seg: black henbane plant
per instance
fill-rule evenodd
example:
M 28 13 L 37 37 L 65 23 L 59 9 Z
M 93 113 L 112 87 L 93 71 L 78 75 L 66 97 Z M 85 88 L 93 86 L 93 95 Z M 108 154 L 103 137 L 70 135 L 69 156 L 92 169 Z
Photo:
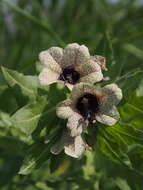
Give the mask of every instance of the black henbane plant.
M 57 116 L 64 119 L 68 119 L 67 124 L 67 128 L 63 130 L 63 133 L 60 139 L 55 145 L 51 147 L 51 152 L 54 154 L 59 154 L 64 148 L 65 153 L 73 157 L 79 157 L 85 150 L 88 146 L 83 136 L 84 131 L 88 128 L 89 124 L 99 122 L 110 126 L 115 124 L 119 118 L 119 114 L 116 108 L 116 106 L 122 98 L 122 92 L 120 88 L 115 84 L 111 84 L 107 85 L 102 88 L 96 85 L 96 83 L 102 81 L 103 79 L 102 69 L 106 69 L 105 62 L 105 58 L 101 56 L 90 56 L 87 46 L 81 45 L 81 46 L 76 43 L 67 45 L 64 49 L 57 47 L 53 47 L 46 51 L 41 52 L 39 58 L 44 67 L 42 71 L 39 76 L 40 83 L 43 85 L 48 85 L 55 82 L 61 82 L 67 85 L 71 92 L 71 97 L 64 101 L 60 103 L 57 107 Z

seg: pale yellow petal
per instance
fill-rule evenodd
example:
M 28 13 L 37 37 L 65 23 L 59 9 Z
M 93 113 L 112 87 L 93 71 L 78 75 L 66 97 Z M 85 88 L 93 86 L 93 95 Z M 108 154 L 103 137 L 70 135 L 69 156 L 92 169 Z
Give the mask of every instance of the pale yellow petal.
M 103 77 L 103 75 L 101 71 L 99 72 L 94 72 L 89 74 L 85 76 L 80 78 L 80 82 L 84 82 L 92 84 L 102 81 Z
M 70 135 L 69 131 L 66 129 L 64 129 L 60 138 L 56 143 L 52 146 L 50 151 L 52 151 L 50 152 L 54 154 L 58 154 L 65 148 L 63 147 L 70 145 L 68 144 L 73 144 L 74 140 Z
M 115 84 L 109 84 L 111 85 L 106 85 L 102 90 L 103 92 L 107 94 L 108 98 L 107 99 L 107 104 L 109 104 L 114 105 L 112 104 L 117 105 L 119 103 L 122 98 L 122 90 Z
M 107 70 L 106 64 L 106 60 L 105 57 L 97 55 L 93 56 L 91 56 L 91 59 L 95 61 L 101 68 L 101 69 L 106 70 Z
M 71 137 L 68 131 L 69 130 L 64 130 L 60 139 L 60 140 L 57 141 L 56 144 L 52 146 L 50 150 L 51 152 L 52 153 L 56 155 L 59 154 L 64 148 L 65 153 L 70 156 L 76 158 L 80 157 L 83 152 L 85 151 L 88 146 L 84 140 L 81 136 Z
M 102 123 L 106 125 L 112 126 L 113 125 L 117 122 L 117 119 L 115 119 L 112 117 L 102 114 L 98 114 L 97 116 L 96 114 L 96 119 L 97 121 Z
M 66 100 L 60 103 L 59 104 L 57 107 L 56 112 L 58 116 L 59 117 L 65 119 L 66 119 L 72 116 L 73 114 L 74 116 L 74 112 L 71 107 L 72 101 L 69 99 Z
M 46 68 L 45 67 L 39 75 L 39 80 L 41 85 L 47 85 L 57 82 L 57 80 L 59 76 L 59 74 L 55 72 L 53 72 L 53 71 Z
M 67 146 L 65 146 L 65 153 L 70 156 L 75 158 L 79 158 L 83 153 L 86 149 L 87 148 L 87 144 L 86 143 L 81 136 L 78 136 L 74 137 L 74 142 L 70 144 Z
M 98 65 L 100 64 L 98 64 L 91 59 L 90 58 L 87 62 L 83 62 L 83 64 L 78 64 L 75 66 L 75 70 L 76 70 L 80 73 L 81 77 L 82 77 L 94 72 L 101 72 L 101 67 Z
M 83 45 L 80 46 L 80 45 L 76 43 L 72 43 L 72 44 L 67 45 L 65 49 L 64 48 L 64 53 L 63 58 L 62 67 L 67 67 L 72 65 L 73 66 L 78 65 L 80 68 L 80 65 L 84 65 L 85 63 L 89 62 L 90 58 L 90 55 L 87 47 Z
M 70 66 L 75 64 L 75 62 L 77 54 L 79 47 L 80 46 L 76 43 L 74 43 L 67 45 L 65 48 L 63 54 L 64 52 L 63 56 L 62 65 L 63 68 L 66 67 Z
M 83 119 L 81 115 L 75 112 L 75 114 L 68 118 L 67 126 L 68 130 L 69 128 L 70 134 L 72 137 L 80 135 L 87 127 L 87 124 Z
M 87 64 L 88 63 L 90 63 L 90 54 L 88 49 L 85 45 L 81 45 L 81 47 L 80 45 L 77 51 L 76 60 L 75 64 L 79 66 L 83 66 Z
M 50 151 L 51 153 L 56 155 L 60 153 L 64 148 L 64 144 L 63 144 L 59 141 L 51 147 Z
M 60 74 L 61 73 L 61 69 L 60 66 L 54 59 L 50 54 L 48 50 L 44 51 L 42 51 L 39 55 L 39 59 L 41 63 L 42 64 L 47 68 L 51 70 Z
M 109 111 L 109 112 L 105 114 L 108 115 L 112 117 L 117 120 L 120 118 L 120 115 L 116 107 L 117 106 L 113 106 Z
M 48 49 L 48 51 L 50 54 L 58 64 L 61 64 L 62 59 L 63 55 L 63 49 L 58 47 L 50 47 L 52 48 Z
M 101 105 L 100 106 L 100 113 L 106 115 L 110 116 L 118 120 L 120 117 L 119 113 L 116 107 L 117 106 L 112 105 L 108 105 L 108 106 L 105 104 Z
M 118 111 L 116 107 L 114 106 L 109 105 L 108 107 L 104 106 L 101 106 L 100 108 L 100 112 L 96 117 L 97 121 L 98 121 L 106 125 L 110 125 L 109 126 L 113 125 L 119 120 L 120 116 Z

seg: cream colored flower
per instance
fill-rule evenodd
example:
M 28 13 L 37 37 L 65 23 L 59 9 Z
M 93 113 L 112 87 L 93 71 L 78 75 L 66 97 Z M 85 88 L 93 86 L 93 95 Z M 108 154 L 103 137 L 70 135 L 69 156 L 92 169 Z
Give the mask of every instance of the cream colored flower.
M 101 69 L 105 69 L 105 58 L 101 56 L 90 56 L 89 50 L 86 46 L 82 45 L 81 46 L 76 43 L 74 43 L 67 45 L 64 49 L 57 47 L 53 47 L 45 51 L 43 51 L 39 54 L 39 58 L 41 63 L 44 67 L 42 71 L 39 76 L 39 78 L 41 85 L 48 85 L 55 82 L 60 82 L 64 83 L 69 87 L 67 88 L 72 89 L 73 85 L 80 82 L 87 82 L 92 83 L 92 84 L 100 81 L 103 79 L 103 75 Z
M 69 132 L 68 130 L 64 130 L 62 135 L 60 139 L 56 144 L 51 147 L 51 152 L 54 154 L 59 154 L 64 148 L 65 153 L 70 156 L 76 158 L 80 157 L 84 151 L 85 151 L 88 146 L 84 140 L 81 135 L 75 137 L 71 137 Z
M 92 85 L 85 83 L 80 83 L 76 85 L 75 85 L 71 93 L 73 93 L 72 94 L 71 98 L 64 101 L 59 104 L 57 108 L 57 114 L 60 118 L 67 119 L 68 119 L 67 126 L 69 130 L 72 137 L 79 136 L 87 127 L 89 123 L 94 123 L 97 121 L 110 126 L 115 124 L 119 118 L 119 114 L 116 108 L 116 106 L 120 101 L 122 98 L 122 92 L 120 88 L 115 84 L 106 85 L 106 86 L 102 88 L 98 88 Z

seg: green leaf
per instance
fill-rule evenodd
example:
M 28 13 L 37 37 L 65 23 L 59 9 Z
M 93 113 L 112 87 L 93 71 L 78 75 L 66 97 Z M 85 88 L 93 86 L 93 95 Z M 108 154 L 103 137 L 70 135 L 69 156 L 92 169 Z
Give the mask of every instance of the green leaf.
M 143 79 L 142 79 L 139 85 L 139 86 L 136 91 L 136 95 L 139 96 L 143 96 Z
M 108 62 L 107 66 L 111 67 L 111 66 L 115 65 L 116 61 L 114 55 L 114 50 L 113 46 L 110 32 L 107 30 L 105 34 L 106 43 L 105 46 L 104 51 L 105 57 L 106 57 Z
M 14 93 L 14 89 L 10 88 L 8 86 L 4 89 L 6 90 L 1 90 L 0 88 L 1 93 L 0 94 L 0 110 L 7 113 L 11 114 L 17 110 L 19 105 L 22 105 L 25 101 L 23 100 L 27 100 L 26 99 L 15 92 Z M 19 98 L 19 99 L 16 98 L 20 97 Z M 16 101 L 19 100 L 21 101 Z
M 52 118 L 48 118 L 48 114 L 54 111 L 55 111 L 55 107 L 45 109 L 45 108 L 48 104 L 48 103 L 45 96 L 45 98 L 41 97 L 43 98 L 38 98 L 40 99 L 36 102 L 34 102 L 25 106 L 20 109 L 15 113 L 12 115 L 11 120 L 12 124 L 17 128 L 29 136 L 38 126 L 39 121 L 43 116 L 45 120 L 45 118 L 50 120 Z
M 118 84 L 121 89 L 123 90 L 123 94 L 129 95 L 127 94 L 131 93 L 137 89 L 139 85 L 142 78 L 143 72 L 141 69 L 137 68 L 135 69 L 134 69 L 119 77 L 114 80 L 114 82 Z
M 98 51 L 100 55 L 101 54 L 105 56 L 107 61 L 107 68 L 112 66 L 116 64 L 115 63 L 114 51 L 112 42 L 111 37 L 110 31 L 106 29 L 105 33 L 104 31 L 104 35 L 103 37 L 99 44 L 98 48 L 96 50 L 98 54 Z
M 35 97 L 37 93 L 37 88 L 39 84 L 38 83 L 38 78 L 36 76 L 32 76 L 24 75 L 23 74 L 13 70 L 5 68 L 6 67 L 1 67 L 4 77 L 8 85 L 11 87 L 19 86 L 23 94 L 33 99 L 35 99 Z
M 136 144 L 143 144 L 143 134 L 142 130 L 139 130 L 135 127 L 129 124 L 123 123 L 121 123 L 110 127 L 107 127 L 105 130 L 108 136 L 110 136 L 110 138 L 114 139 L 114 141 L 126 151 L 127 151 L 129 145 Z
M 56 171 L 60 166 L 63 162 L 64 161 L 64 157 L 65 155 L 64 154 L 60 154 L 57 159 L 57 155 L 51 155 L 50 164 L 50 172 L 52 173 L 56 172 Z
M 27 152 L 24 160 L 23 163 L 22 167 L 20 169 L 19 174 L 27 175 L 28 174 L 34 169 L 39 167 L 46 161 L 50 158 L 50 146 L 41 142 L 42 143 L 39 142 L 32 144 L 29 148 Z
M 129 150 L 131 146 L 137 146 L 138 148 L 136 151 L 136 155 L 138 152 L 138 157 L 143 158 L 143 153 L 142 149 L 143 143 L 143 133 L 142 129 L 143 117 L 143 112 L 142 107 L 143 97 L 136 97 L 135 95 L 131 95 L 128 99 L 126 103 L 120 107 L 120 111 L 122 120 L 117 124 L 113 126 L 103 126 L 99 128 L 99 135 L 98 139 L 99 139 L 98 145 L 100 150 L 101 151 L 109 157 L 113 161 L 121 163 L 127 167 L 128 167 L 136 173 L 138 173 L 143 176 L 143 174 L 137 171 L 136 167 L 132 168 L 135 164 L 134 163 L 135 159 L 130 159 L 132 158 L 131 153 L 129 156 Z
M 107 157 L 101 152 L 97 150 L 95 156 L 94 156 L 96 171 L 100 172 L 101 178 L 104 180 L 105 188 L 102 189 L 108 189 L 107 186 L 109 183 L 109 179 L 112 179 L 112 181 L 114 184 L 114 186 L 119 187 L 113 189 L 118 189 L 118 188 L 123 189 L 123 190 L 127 188 L 123 188 L 124 186 L 128 188 L 127 189 L 130 187 L 132 189 L 141 189 L 139 188 L 132 188 L 137 186 L 138 183 L 138 187 L 141 187 L 143 185 L 142 176 L 133 170 L 132 170 L 129 168 L 115 162 L 111 162 L 113 161 Z M 142 163 L 141 159 L 140 161 L 140 165 Z M 101 183 L 103 183 L 102 179 L 101 181 Z M 111 189 L 110 187 L 109 190 Z
M 121 178 L 117 177 L 114 181 L 116 185 L 121 189 L 119 190 L 131 190 L 131 189 L 128 184 L 126 180 Z
M 143 128 L 142 124 L 143 122 L 143 109 L 142 105 L 143 99 L 143 95 L 142 97 L 138 97 L 133 94 L 134 95 L 130 95 L 127 100 L 125 104 L 120 108 L 120 112 L 122 120 L 122 122 L 127 123 L 125 124 L 130 124 L 135 127 L 138 128 Z
M 143 51 L 134 45 L 132 44 L 127 43 L 123 45 L 123 49 L 124 49 L 138 58 L 142 60 L 143 60 Z
M 33 169 L 37 169 L 37 168 L 41 167 L 41 165 L 51 157 L 50 149 L 52 145 L 56 142 L 57 137 L 61 134 L 61 126 L 59 125 L 55 126 L 54 126 L 53 130 L 48 134 L 46 139 L 42 138 L 39 138 L 38 141 L 29 146 L 29 147 L 25 155 L 22 166 L 21 167 L 19 173 L 20 174 L 26 175 L 32 172 Z
M 114 142 L 110 141 L 110 137 L 108 135 L 107 137 L 105 131 L 104 134 L 102 129 L 102 134 L 98 135 L 98 141 L 97 139 L 98 144 L 98 146 L 97 144 L 99 150 L 107 156 L 113 161 L 124 165 L 128 167 L 131 167 L 131 163 L 128 157 L 116 143 L 117 142 Z
M 24 154 L 22 152 L 22 148 L 23 148 L 25 144 L 20 140 L 17 138 L 9 136 L 1 136 L 0 139 L 0 147 L 1 149 L 9 154 L 13 154 L 13 152 L 17 153 L 18 154 L 22 154 L 20 155 Z M 8 150 L 10 151 L 7 151 Z
M 10 117 L 8 114 L 0 111 L 0 122 L 1 120 L 0 126 L 3 127 L 8 126 L 8 127 L 12 125 Z

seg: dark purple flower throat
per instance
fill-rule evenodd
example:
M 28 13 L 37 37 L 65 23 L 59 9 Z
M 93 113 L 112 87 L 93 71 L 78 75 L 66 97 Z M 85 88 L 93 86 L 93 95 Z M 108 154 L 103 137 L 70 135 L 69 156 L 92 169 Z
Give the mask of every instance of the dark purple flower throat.
M 59 80 L 61 80 L 67 82 L 71 84 L 75 84 L 79 79 L 80 78 L 80 74 L 73 68 L 70 66 L 65 68 L 64 68 L 62 73 L 60 75 Z
M 95 115 L 99 110 L 99 102 L 97 97 L 96 96 L 89 93 L 87 93 L 85 94 L 77 100 L 76 107 L 76 108 L 80 114 L 84 117 L 84 119 L 89 121 L 91 124 L 95 119 Z

